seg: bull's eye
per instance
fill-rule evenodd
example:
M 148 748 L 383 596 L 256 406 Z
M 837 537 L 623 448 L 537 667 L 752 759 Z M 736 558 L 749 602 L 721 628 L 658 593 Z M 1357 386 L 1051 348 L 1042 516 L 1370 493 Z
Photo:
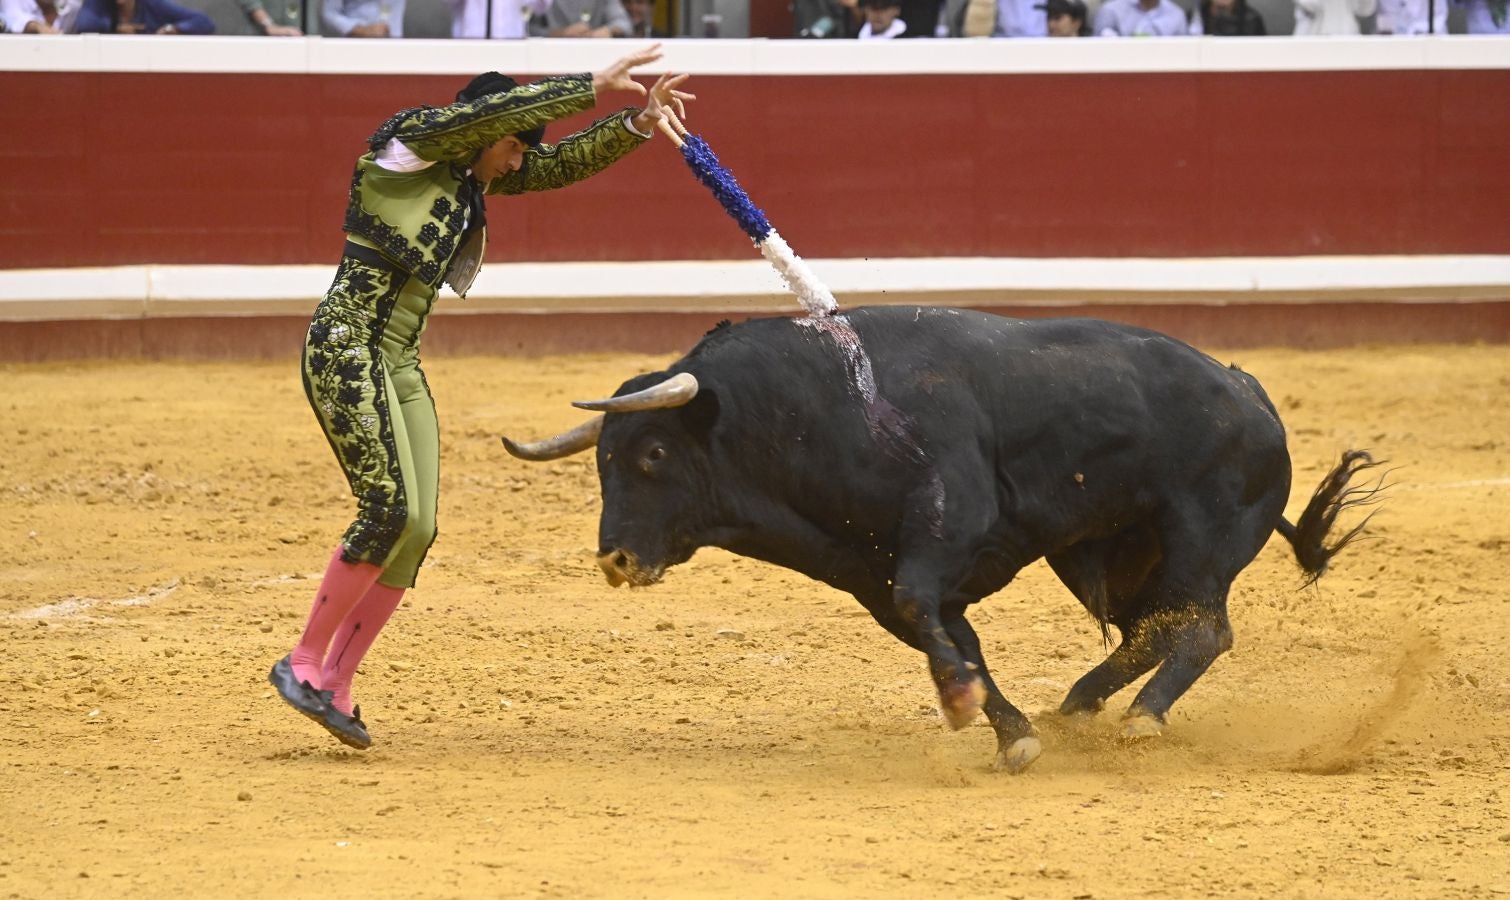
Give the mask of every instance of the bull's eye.
M 654 469 L 666 456 L 666 452 L 664 448 L 660 446 L 655 446 L 650 449 L 641 460 L 640 467 L 643 472 L 648 475 L 653 473 Z

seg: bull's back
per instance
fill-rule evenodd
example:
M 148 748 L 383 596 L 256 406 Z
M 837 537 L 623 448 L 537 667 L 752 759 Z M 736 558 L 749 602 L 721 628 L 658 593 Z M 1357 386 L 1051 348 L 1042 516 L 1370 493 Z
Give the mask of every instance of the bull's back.
M 1234 457 L 1254 460 L 1267 471 L 1284 451 L 1284 431 L 1270 401 L 1254 377 L 1224 365 L 1175 338 L 1148 329 L 1091 319 L 1023 320 L 953 309 L 891 307 L 858 309 L 848 315 L 872 359 L 879 387 L 889 400 L 931 428 L 949 430 L 972 412 L 988 420 L 1002 465 L 1022 460 L 1051 466 L 1056 458 L 1121 455 L 1125 464 L 1138 469 L 1128 477 L 1159 478 L 1188 473 L 1193 466 L 1228 464 Z
M 1148 400 L 1167 401 L 1170 393 L 1209 392 L 1267 399 L 1251 377 L 1224 366 L 1189 345 L 1162 333 L 1102 320 L 1072 318 L 1024 320 L 965 310 L 941 308 L 886 307 L 860 309 L 847 314 L 880 379 L 900 401 L 910 391 L 908 373 L 919 367 L 951 375 L 961 387 L 986 401 L 1013 402 L 1020 412 L 1026 408 L 1141 394 Z
M 870 391 L 914 421 L 924 440 L 936 443 L 965 439 L 990 443 L 1001 459 L 1039 459 L 1099 446 L 1137 445 L 1148 451 L 1174 444 L 1210 455 L 1221 442 L 1244 441 L 1283 448 L 1283 431 L 1267 397 L 1252 377 L 1227 367 L 1172 337 L 1141 328 L 1093 319 L 1013 319 L 974 311 L 932 307 L 867 307 L 845 312 L 833 323 L 787 318 L 759 319 L 713 332 L 685 360 L 689 368 L 718 359 L 724 371 L 739 371 L 743 379 L 772 385 L 755 391 L 786 393 L 797 383 L 833 401 L 847 394 L 855 401 Z M 841 426 L 832 402 L 803 404 L 826 430 Z M 1179 463 L 1164 454 L 1148 462 Z

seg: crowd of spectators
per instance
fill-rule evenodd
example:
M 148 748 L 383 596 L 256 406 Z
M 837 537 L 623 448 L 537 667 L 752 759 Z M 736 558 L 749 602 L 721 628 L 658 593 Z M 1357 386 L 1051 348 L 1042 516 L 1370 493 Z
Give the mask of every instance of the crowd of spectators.
M 793 0 L 796 37 L 876 40 L 903 38 L 1006 37 L 1258 36 L 1276 33 L 1250 0 L 1189 0 L 1189 9 L 1170 0 L 1101 0 L 1093 10 L 1084 0 Z M 656 27 L 656 5 L 670 0 L 415 0 L 446 5 L 450 15 L 450 35 L 455 38 L 567 38 L 670 37 Z M 1293 9 L 1295 35 L 1420 34 L 1449 32 L 1449 14 L 1458 11 L 1464 31 L 1475 34 L 1510 34 L 1510 0 L 1267 0 Z M 56 33 L 211 34 L 216 27 L 197 0 L 107 0 L 0 0 L 0 32 L 52 34 Z M 234 0 L 252 29 L 268 36 L 300 36 L 311 23 L 326 37 L 403 38 L 407 0 Z
M 863 39 L 963 37 L 1017 37 L 1260 36 L 1274 33 L 1260 12 L 1246 0 L 1193 0 L 1189 10 L 1170 0 L 1103 0 L 1093 13 L 1084 0 L 797 0 L 799 34 L 811 37 L 853 37 Z M 1294 35 L 1449 34 L 1449 14 L 1454 10 L 1462 11 L 1466 33 L 1510 34 L 1509 0 L 1293 0 Z
M 141 34 L 211 34 L 214 29 L 212 21 L 201 11 L 181 6 L 171 0 L 0 0 L 5 30 L 17 33 L 56 34 L 99 32 Z

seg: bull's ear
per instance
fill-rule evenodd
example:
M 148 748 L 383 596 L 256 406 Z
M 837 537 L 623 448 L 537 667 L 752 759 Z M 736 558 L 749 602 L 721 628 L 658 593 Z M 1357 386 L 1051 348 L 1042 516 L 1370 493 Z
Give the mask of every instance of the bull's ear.
M 680 417 L 689 430 L 702 439 L 714 428 L 720 413 L 720 404 L 717 391 L 702 387 L 694 398 L 679 409 Z

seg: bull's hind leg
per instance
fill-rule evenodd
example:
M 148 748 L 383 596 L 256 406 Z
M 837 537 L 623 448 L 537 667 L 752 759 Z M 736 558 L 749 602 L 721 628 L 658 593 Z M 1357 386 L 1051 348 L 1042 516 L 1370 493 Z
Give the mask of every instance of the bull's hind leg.
M 984 660 L 979 638 L 963 613 L 965 606 L 951 604 L 944 611 L 945 628 L 968 663 L 976 667 L 975 673 L 982 679 L 986 692 L 984 711 L 997 737 L 998 749 L 994 764 L 995 769 L 1015 774 L 1022 772 L 1037 759 L 1041 752 L 1041 744 L 1032 725 L 1025 715 L 1006 699 L 991 677 Z
M 1108 698 L 1136 680 L 1163 660 L 1167 648 L 1151 630 L 1134 625 L 1125 629 L 1120 643 L 1105 660 L 1080 678 L 1071 689 L 1060 706 L 1060 713 L 1068 715 L 1100 712 Z
M 1238 572 L 1252 560 L 1272 531 L 1284 495 L 1275 490 L 1274 497 L 1263 495 L 1234 512 L 1188 508 L 1186 520 L 1167 524 L 1162 541 L 1167 553 L 1148 583 L 1146 596 L 1140 596 L 1141 627 L 1149 629 L 1165 652 L 1162 663 L 1135 698 L 1126 714 L 1124 736 L 1134 739 L 1161 733 L 1171 707 L 1234 642 L 1227 608 L 1229 589 Z
M 1165 554 L 1138 600 L 1142 627 L 1149 628 L 1165 651 L 1163 662 L 1135 698 L 1125 717 L 1124 735 L 1133 739 L 1160 733 L 1170 708 L 1234 641 L 1226 604 L 1233 579 L 1255 557 L 1273 531 L 1286 496 L 1288 482 L 1259 478 L 1235 486 L 1222 480 L 1242 477 L 1242 473 L 1222 470 L 1204 492 L 1169 507 L 1182 515 L 1168 516 L 1161 526 L 1160 542 Z
M 1060 712 L 1067 715 L 1100 712 L 1107 698 L 1142 676 L 1162 660 L 1168 651 L 1156 632 L 1143 627 L 1138 615 L 1145 606 L 1140 597 L 1161 556 L 1159 541 L 1151 528 L 1139 526 L 1109 538 L 1083 541 L 1046 557 L 1049 564 L 1061 580 L 1101 624 L 1104 638 L 1109 624 L 1116 624 L 1121 632 L 1121 641 L 1105 660 L 1077 681 L 1061 704 Z
M 1168 647 L 1168 653 L 1163 662 L 1138 694 L 1126 714 L 1124 736 L 1134 738 L 1156 735 L 1162 731 L 1169 710 L 1222 653 L 1231 648 L 1233 635 L 1227 613 L 1227 591 L 1223 589 L 1215 601 L 1192 603 L 1181 609 L 1158 613 L 1150 617 L 1149 625 L 1164 636 L 1160 643 Z

